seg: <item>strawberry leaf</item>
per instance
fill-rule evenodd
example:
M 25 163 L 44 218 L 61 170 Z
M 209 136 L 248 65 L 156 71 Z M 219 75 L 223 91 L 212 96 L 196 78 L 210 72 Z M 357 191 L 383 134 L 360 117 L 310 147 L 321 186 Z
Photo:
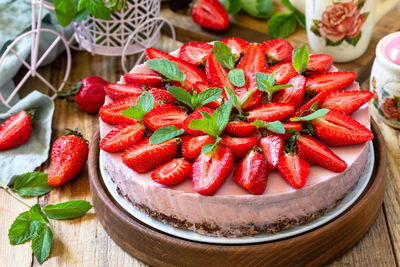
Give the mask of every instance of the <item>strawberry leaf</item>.
M 304 45 L 302 46 L 294 49 L 292 53 L 292 62 L 293 66 L 299 74 L 301 74 L 306 70 L 309 60 L 309 54 L 308 49 L 306 45 Z
M 233 69 L 235 64 L 235 59 L 229 47 L 225 44 L 219 41 L 215 41 L 213 47 L 213 53 L 218 62 L 224 67 L 228 69 Z
M 39 172 L 29 172 L 18 176 L 13 186 L 15 191 L 20 195 L 23 196 L 30 196 L 28 197 L 36 196 L 40 196 L 49 192 L 54 188 L 48 184 L 47 181 L 47 174 Z
M 171 126 L 161 127 L 154 132 L 150 138 L 149 141 L 150 144 L 159 144 L 178 136 L 184 133 L 184 131 L 183 129 L 179 129 L 175 126 L 173 125 Z
M 154 98 L 151 93 L 147 92 L 149 91 L 144 91 L 138 99 L 137 101 L 137 105 L 136 106 L 132 106 L 124 110 L 120 111 L 121 114 L 129 118 L 132 118 L 136 120 L 143 120 L 145 114 L 153 109 L 154 105 Z
M 306 116 L 302 117 L 296 117 L 289 119 L 294 122 L 303 121 L 310 121 L 316 119 L 325 115 L 331 110 L 328 109 L 320 109 Z
M 238 69 L 236 68 L 231 70 L 230 70 L 228 74 L 228 78 L 230 82 L 234 85 L 238 87 L 241 87 L 245 85 L 245 78 L 244 73 L 242 69 Z
M 257 120 L 257 121 L 252 122 L 252 125 L 264 128 L 274 133 L 283 134 L 285 133 L 285 129 L 281 122 L 280 121 L 266 122 L 261 120 Z
M 186 77 L 186 75 L 182 73 L 177 64 L 169 60 L 165 59 L 153 59 L 146 61 L 147 66 L 152 69 L 158 72 L 169 79 L 173 81 L 178 81 L 182 83 L 183 83 Z
M 216 141 L 212 144 L 208 144 L 202 147 L 202 148 L 201 152 L 205 154 L 206 153 L 208 153 L 212 151 L 222 139 L 222 138 L 218 136 L 216 139 Z

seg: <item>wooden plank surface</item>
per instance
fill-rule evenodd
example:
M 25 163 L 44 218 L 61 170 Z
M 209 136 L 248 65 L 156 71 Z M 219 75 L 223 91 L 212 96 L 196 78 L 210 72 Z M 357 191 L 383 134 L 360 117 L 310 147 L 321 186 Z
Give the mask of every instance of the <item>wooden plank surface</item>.
M 333 262 L 331 266 L 397 266 L 400 258 L 400 142 L 400 132 L 380 123 L 388 149 L 388 180 L 384 206 L 378 218 L 373 226 L 357 245 Z M 42 266 L 146 266 L 132 257 L 117 246 L 106 233 L 98 221 L 93 209 L 89 215 L 77 220 L 65 221 L 52 221 L 54 240 L 51 256 Z M 4 190 L 0 190 L 0 213 L 2 217 L 0 221 L 0 266 L 40 266 L 32 255 L 29 243 L 14 247 L 8 244 L 7 232 L 12 222 L 19 213 L 26 210 L 24 206 L 9 196 Z M 69 81 L 76 81 L 89 75 L 98 75 L 112 82 L 117 81 L 122 73 L 120 65 L 120 58 L 93 56 L 86 52 L 73 52 L 73 57 L 71 74 Z M 53 141 L 60 135 L 65 127 L 78 127 L 89 141 L 98 126 L 98 117 L 80 111 L 75 105 L 57 100 L 53 123 Z M 91 201 L 88 183 L 87 168 L 79 176 L 70 182 L 51 192 L 48 196 L 30 199 L 32 203 L 38 202 L 44 204 L 74 199 L 85 199 Z M 54 83 L 62 79 L 65 56 L 61 55 L 53 64 L 40 68 L 40 73 Z M 34 89 L 48 90 L 36 79 L 31 79 L 23 88 L 24 94 Z M 162 37 L 157 44 L 158 48 L 169 50 L 171 46 L 170 40 Z M 392 31 L 391 24 L 384 27 L 385 33 L 374 33 L 380 36 Z M 400 15 L 392 16 L 388 20 L 397 22 Z M 362 65 L 368 65 L 369 60 L 358 63 Z M 41 170 L 46 171 L 48 167 L 45 163 Z M 240 22 L 246 24 L 245 18 Z M 294 44 L 300 44 L 304 39 Z M 260 22 L 259 30 L 263 27 Z M 19 77 L 25 73 L 20 72 Z M 364 88 L 368 83 L 363 83 Z

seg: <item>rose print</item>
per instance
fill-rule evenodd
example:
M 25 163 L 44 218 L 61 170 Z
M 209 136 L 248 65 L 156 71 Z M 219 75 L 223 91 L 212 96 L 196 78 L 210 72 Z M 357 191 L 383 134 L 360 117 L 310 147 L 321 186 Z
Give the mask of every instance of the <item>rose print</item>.
M 381 106 L 381 109 L 386 117 L 393 120 L 398 119 L 400 119 L 400 113 L 399 104 L 399 100 L 394 98 L 385 98 L 384 101 Z
M 322 15 L 322 20 L 313 20 L 314 24 L 310 29 L 317 35 L 325 38 L 327 45 L 335 46 L 341 44 L 344 40 L 355 47 L 361 37 L 361 29 L 369 13 L 361 13 L 360 10 L 363 6 L 358 0 L 357 3 L 352 1 L 344 3 L 338 2 L 328 6 Z

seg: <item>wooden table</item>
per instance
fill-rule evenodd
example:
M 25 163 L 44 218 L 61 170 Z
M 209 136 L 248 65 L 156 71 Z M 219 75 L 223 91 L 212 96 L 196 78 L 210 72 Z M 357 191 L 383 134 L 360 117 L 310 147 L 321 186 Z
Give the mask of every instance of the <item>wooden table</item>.
M 400 132 L 393 129 L 383 124 L 379 123 L 386 142 L 388 153 L 387 188 L 383 207 L 375 223 L 364 237 L 353 248 L 330 264 L 330 266 L 342 265 L 357 266 L 399 266 L 400 260 Z M 122 250 L 107 234 L 97 219 L 93 208 L 89 214 L 79 219 L 68 221 L 51 221 L 54 237 L 50 258 L 41 266 L 147 266 Z M 2 217 L 0 221 L 0 266 L 39 266 L 31 251 L 30 242 L 13 247 L 8 242 L 7 232 L 11 224 L 18 214 L 26 210 L 27 208 L 7 194 L 4 190 L 0 190 L 0 213 Z M 75 81 L 90 75 L 98 75 L 111 82 L 117 81 L 122 71 L 120 65 L 120 58 L 93 56 L 86 52 L 73 52 L 70 81 Z M 62 134 L 64 128 L 78 128 L 89 141 L 98 127 L 98 116 L 87 114 L 79 110 L 75 104 L 65 102 L 57 99 L 53 122 L 52 141 Z M 43 205 L 75 199 L 85 199 L 91 202 L 89 188 L 87 167 L 81 174 L 66 184 L 54 190 L 44 197 L 30 199 L 29 203 L 39 203 Z M 41 68 L 41 73 L 53 83 L 61 82 L 66 60 L 64 56 L 60 56 L 57 61 L 48 66 Z M 45 87 L 36 79 L 31 79 L 23 88 L 24 94 L 34 89 L 45 88 L 41 91 L 47 92 Z M 171 49 L 171 42 L 169 38 L 162 37 L 157 44 L 157 48 L 166 48 Z M 48 162 L 41 167 L 40 171 L 47 172 Z M 368 88 L 368 79 L 365 79 L 361 87 Z

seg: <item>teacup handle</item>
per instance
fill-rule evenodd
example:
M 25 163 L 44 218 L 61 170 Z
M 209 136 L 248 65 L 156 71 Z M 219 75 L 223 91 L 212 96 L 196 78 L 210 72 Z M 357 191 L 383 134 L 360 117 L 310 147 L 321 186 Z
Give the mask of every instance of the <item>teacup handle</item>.
M 376 9 L 375 18 L 374 16 L 375 23 L 379 21 L 382 17 L 392 9 L 393 9 L 398 2 L 398 0 L 376 0 Z

